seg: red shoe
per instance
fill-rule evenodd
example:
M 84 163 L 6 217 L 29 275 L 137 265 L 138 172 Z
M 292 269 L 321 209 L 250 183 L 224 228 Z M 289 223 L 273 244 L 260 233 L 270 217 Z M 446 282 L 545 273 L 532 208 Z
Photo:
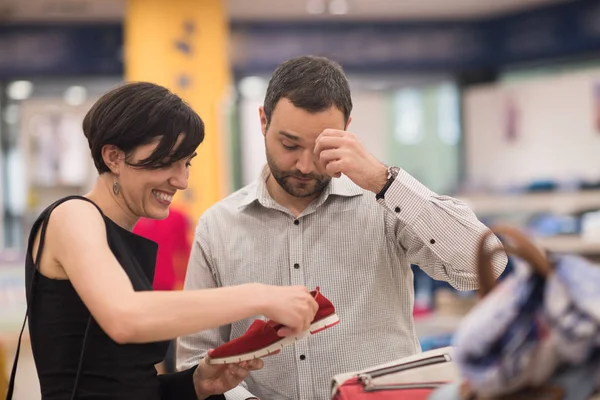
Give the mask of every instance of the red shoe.
M 315 334 L 339 323 L 339 318 L 335 312 L 335 308 L 331 302 L 321 294 L 318 286 L 317 289 L 311 293 L 319 305 L 319 308 L 308 330 L 296 336 L 281 337 L 276 332 L 284 326 L 272 320 L 266 321 L 256 319 L 243 335 L 220 346 L 208 353 L 210 364 L 222 364 L 235 363 L 254 359 L 266 356 L 278 352 L 284 347 L 304 338 L 311 334 Z

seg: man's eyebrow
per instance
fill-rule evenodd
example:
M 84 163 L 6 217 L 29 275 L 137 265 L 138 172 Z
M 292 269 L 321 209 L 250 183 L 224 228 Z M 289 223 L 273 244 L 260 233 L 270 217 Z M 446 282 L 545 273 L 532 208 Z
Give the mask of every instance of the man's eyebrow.
M 280 131 L 279 134 L 286 137 L 287 138 L 294 141 L 299 141 L 300 139 L 299 137 L 283 131 Z

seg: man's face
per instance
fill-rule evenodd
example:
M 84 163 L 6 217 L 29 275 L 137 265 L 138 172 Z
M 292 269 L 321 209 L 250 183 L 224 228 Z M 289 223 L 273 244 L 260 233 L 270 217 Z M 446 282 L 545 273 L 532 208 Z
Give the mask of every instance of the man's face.
M 322 112 L 312 113 L 300 108 L 295 107 L 288 99 L 282 98 L 277 104 L 272 113 L 270 122 L 267 127 L 267 120 L 262 106 L 260 110 L 260 115 L 263 134 L 265 138 L 266 156 L 271 173 L 279 185 L 291 196 L 302 198 L 318 196 L 332 179 L 322 170 L 314 153 L 315 142 L 318 136 L 326 129 L 345 130 L 344 116 L 342 112 L 334 106 Z

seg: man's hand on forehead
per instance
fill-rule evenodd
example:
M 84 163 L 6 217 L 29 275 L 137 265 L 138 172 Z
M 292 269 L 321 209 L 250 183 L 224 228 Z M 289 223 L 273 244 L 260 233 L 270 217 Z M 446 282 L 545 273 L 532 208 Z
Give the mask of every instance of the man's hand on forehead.
M 381 189 L 387 180 L 387 167 L 366 150 L 364 146 L 353 133 L 347 131 L 334 129 L 326 129 L 320 134 L 315 143 L 314 153 L 322 170 L 331 177 L 339 177 L 343 174 L 349 178 L 356 184 L 364 189 L 372 191 L 376 193 Z

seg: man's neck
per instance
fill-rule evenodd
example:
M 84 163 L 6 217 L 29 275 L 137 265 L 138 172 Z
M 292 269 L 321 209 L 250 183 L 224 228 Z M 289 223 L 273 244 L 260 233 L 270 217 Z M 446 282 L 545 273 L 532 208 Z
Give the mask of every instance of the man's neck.
M 291 195 L 284 190 L 274 178 L 272 174 L 270 174 L 266 182 L 267 190 L 270 195 L 277 203 L 286 208 L 297 218 L 313 200 L 319 197 L 319 193 L 313 196 L 300 198 Z

